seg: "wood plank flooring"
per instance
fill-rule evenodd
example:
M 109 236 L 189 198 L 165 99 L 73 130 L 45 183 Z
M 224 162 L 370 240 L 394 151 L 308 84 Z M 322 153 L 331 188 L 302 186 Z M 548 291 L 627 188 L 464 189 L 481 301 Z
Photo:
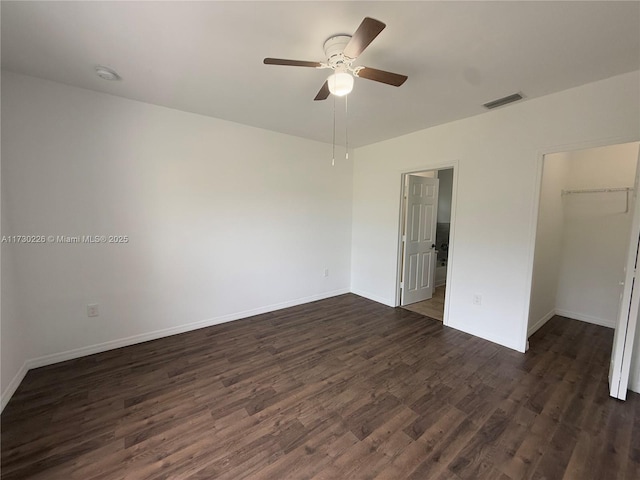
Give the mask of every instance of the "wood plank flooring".
M 2 415 L 1 479 L 316 479 L 453 479 L 519 480 L 524 479 L 640 479 L 640 395 L 631 394 L 627 403 L 614 400 L 607 396 L 607 372 L 613 330 L 555 316 L 531 338 L 531 350 L 525 355 L 448 328 L 439 322 L 399 308 L 395 310 L 351 294 L 86 357 L 30 371 Z
M 444 315 L 445 292 L 446 286 L 443 285 L 435 288 L 433 295 L 431 299 L 403 306 L 404 309 L 438 320 L 443 321 Z

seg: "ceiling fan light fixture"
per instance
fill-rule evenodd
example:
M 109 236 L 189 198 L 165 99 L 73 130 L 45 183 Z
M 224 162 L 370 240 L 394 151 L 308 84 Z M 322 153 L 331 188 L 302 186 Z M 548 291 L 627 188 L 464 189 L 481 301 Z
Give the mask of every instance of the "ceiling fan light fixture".
M 341 72 L 336 72 L 328 77 L 328 87 L 331 94 L 338 96 L 344 96 L 348 94 L 352 91 L 354 82 L 353 76 L 349 73 L 343 71 Z

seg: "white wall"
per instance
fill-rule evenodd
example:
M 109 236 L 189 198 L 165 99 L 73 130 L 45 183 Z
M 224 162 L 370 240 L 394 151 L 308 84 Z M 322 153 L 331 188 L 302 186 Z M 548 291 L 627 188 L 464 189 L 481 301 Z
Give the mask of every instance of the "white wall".
M 0 269 L 1 285 L 0 320 L 0 380 L 2 396 L 0 398 L 0 412 L 4 407 L 10 396 L 15 390 L 26 373 L 25 363 L 27 359 L 26 352 L 26 330 L 16 304 L 15 276 L 15 264 L 14 260 L 16 245 L 8 243 L 2 243 Z M 11 231 L 5 211 L 7 203 L 3 197 L 2 202 L 1 229 L 0 236 L 5 235 Z M 2 189 L 2 196 L 5 197 L 5 189 Z M 11 394 L 5 395 L 5 391 Z
M 8 216 L 13 235 L 129 235 L 128 244 L 66 244 L 22 245 L 15 248 L 16 301 L 29 342 L 24 349 L 29 366 L 37 365 L 346 292 L 350 284 L 352 164 L 341 160 L 332 168 L 330 145 L 5 72 L 2 76 L 2 188 L 11 208 L 1 213 Z M 3 393 L 15 367 L 15 361 L 3 347 Z M 101 316 L 88 319 L 85 306 L 98 302 Z
M 457 162 L 454 199 L 446 312 L 447 325 L 522 351 L 526 343 L 540 174 L 543 154 L 591 146 L 639 140 L 640 128 L 639 74 L 635 72 L 502 108 L 482 115 L 435 127 L 355 150 L 353 222 L 352 291 L 389 305 L 395 305 L 401 172 L 425 170 Z M 483 295 L 482 305 L 472 305 L 473 294 Z
M 631 224 L 631 214 L 627 210 L 626 193 L 599 193 L 595 194 L 573 194 L 562 197 L 562 207 L 564 214 L 564 229 L 556 305 L 556 313 L 564 316 L 614 328 L 616 324 L 621 290 L 620 282 L 624 280 L 624 267 L 626 262 Z M 568 171 L 564 188 L 568 190 L 631 187 L 634 183 L 638 151 L 638 143 L 630 143 L 592 149 L 573 151 L 568 154 Z
M 564 216 L 561 193 L 566 184 L 566 177 L 569 169 L 568 154 L 564 153 L 546 154 L 543 168 L 538 217 L 537 222 L 536 237 L 529 319 L 528 328 L 529 337 L 555 314 L 560 267 L 562 256 L 562 244 L 564 229 Z

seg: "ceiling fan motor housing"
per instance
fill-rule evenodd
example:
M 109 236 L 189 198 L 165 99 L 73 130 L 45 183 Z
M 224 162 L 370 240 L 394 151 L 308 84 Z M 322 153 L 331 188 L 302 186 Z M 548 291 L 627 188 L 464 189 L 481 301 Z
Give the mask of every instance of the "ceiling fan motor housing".
M 353 60 L 344 56 L 343 51 L 351 39 L 351 35 L 336 35 L 326 40 L 324 44 L 324 49 L 328 64 L 333 70 L 342 68 L 340 67 L 348 68 Z

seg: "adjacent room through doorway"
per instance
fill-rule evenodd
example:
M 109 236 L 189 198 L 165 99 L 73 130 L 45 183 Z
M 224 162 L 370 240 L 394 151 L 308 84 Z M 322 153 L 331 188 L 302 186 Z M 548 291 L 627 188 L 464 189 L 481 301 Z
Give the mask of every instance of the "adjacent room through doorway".
M 404 192 L 401 207 L 401 273 L 399 277 L 401 306 L 406 309 L 438 320 L 443 321 L 444 315 L 449 253 L 452 196 L 453 188 L 453 168 L 444 168 L 412 173 L 404 175 Z

